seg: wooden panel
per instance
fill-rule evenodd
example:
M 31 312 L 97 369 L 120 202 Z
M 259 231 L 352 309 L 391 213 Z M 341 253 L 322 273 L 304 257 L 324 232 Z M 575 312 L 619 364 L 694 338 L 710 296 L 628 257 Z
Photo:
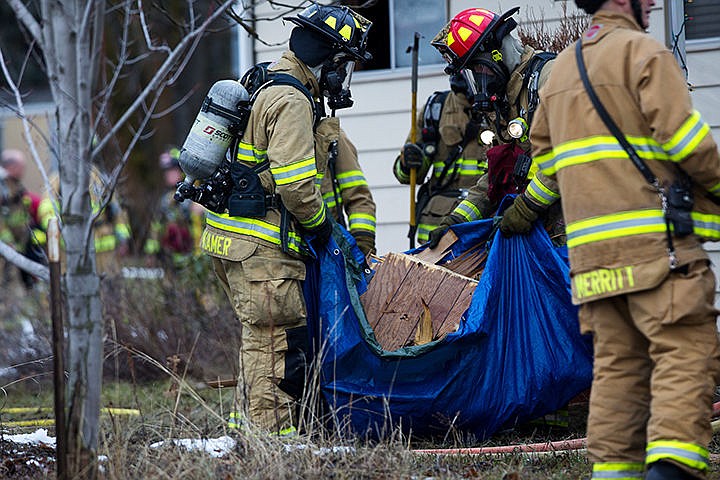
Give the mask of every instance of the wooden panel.
M 474 290 L 477 285 L 476 283 L 467 283 L 460 294 L 458 295 L 454 304 L 438 331 L 438 335 L 444 335 L 458 330 L 462 314 L 469 308 Z
M 436 339 L 456 328 L 460 317 L 451 318 L 458 310 L 461 314 L 467 307 L 471 297 L 467 292 L 473 292 L 477 282 L 432 263 L 425 262 L 414 256 L 390 252 L 375 267 L 376 273 L 372 280 L 366 293 L 361 296 L 361 301 L 370 324 L 373 328 L 376 339 L 385 350 L 395 350 L 404 346 L 413 345 L 423 336 L 419 335 L 419 327 L 427 306 L 433 333 L 424 337 L 424 342 Z

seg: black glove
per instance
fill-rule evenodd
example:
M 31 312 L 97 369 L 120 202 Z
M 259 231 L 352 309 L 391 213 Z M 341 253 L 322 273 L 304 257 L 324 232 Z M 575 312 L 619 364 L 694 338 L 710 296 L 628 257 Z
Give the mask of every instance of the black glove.
M 447 231 L 449 227 L 443 227 L 439 226 L 433 230 L 429 233 L 428 248 L 432 249 L 436 248 L 439 243 L 441 239 Z
M 499 227 L 501 232 L 505 237 L 509 237 L 515 234 L 526 234 L 531 230 L 533 223 L 538 217 L 538 213 L 530 208 L 522 195 L 518 195 L 515 199 L 512 205 L 505 210 Z
M 441 239 L 447 231 L 450 226 L 453 225 L 464 222 L 464 220 L 455 216 L 451 215 L 446 215 L 443 219 L 439 225 L 433 230 L 429 233 L 428 248 L 432 249 L 436 248 L 439 243 Z
M 418 145 L 414 143 L 408 143 L 403 146 L 403 155 L 401 161 L 401 163 L 405 170 L 409 170 L 413 168 L 419 169 L 423 166 L 424 158 L 424 154 L 422 148 Z
M 314 243 L 317 246 L 323 246 L 327 244 L 331 236 L 333 228 L 333 222 L 330 216 L 327 214 L 324 220 L 319 226 L 307 230 L 315 236 Z

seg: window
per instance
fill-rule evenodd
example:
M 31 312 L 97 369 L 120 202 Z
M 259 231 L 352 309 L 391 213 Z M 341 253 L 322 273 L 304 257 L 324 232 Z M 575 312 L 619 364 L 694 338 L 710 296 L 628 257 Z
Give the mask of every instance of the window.
M 715 38 L 720 38 L 720 5 L 719 0 L 686 0 L 684 3 L 686 22 L 685 27 L 685 36 L 687 41 Z
M 441 64 L 445 62 L 435 48 L 430 45 L 430 41 L 447 24 L 447 0 L 379 0 L 375 2 L 368 2 L 364 0 L 354 0 L 342 2 L 373 22 L 368 41 L 368 48 L 374 59 L 362 66 L 362 70 L 390 69 L 408 67 L 412 64 L 411 54 L 406 51 L 412 45 L 414 32 L 418 31 L 422 36 L 420 40 L 419 65 Z M 367 3 L 373 3 L 366 7 Z

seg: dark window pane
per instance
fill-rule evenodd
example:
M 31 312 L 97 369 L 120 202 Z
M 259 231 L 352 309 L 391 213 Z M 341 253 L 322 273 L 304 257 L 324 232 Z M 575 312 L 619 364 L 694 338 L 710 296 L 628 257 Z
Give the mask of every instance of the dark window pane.
M 720 0 L 692 0 L 685 2 L 685 9 L 686 19 L 685 32 L 687 40 L 696 40 L 716 37 L 720 37 Z

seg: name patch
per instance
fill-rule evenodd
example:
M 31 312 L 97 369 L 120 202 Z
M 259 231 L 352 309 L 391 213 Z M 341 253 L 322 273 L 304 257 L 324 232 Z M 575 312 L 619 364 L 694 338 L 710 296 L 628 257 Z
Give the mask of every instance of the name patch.
M 201 248 L 205 251 L 212 254 L 224 256 L 227 256 L 230 247 L 232 243 L 232 239 L 225 236 L 209 232 L 205 230 L 202 235 L 201 240 Z
M 632 289 L 635 285 L 635 279 L 632 265 L 623 267 L 610 269 L 599 269 L 575 275 L 573 281 L 574 288 L 577 299 L 584 299 L 590 297 L 616 293 L 628 289 Z

